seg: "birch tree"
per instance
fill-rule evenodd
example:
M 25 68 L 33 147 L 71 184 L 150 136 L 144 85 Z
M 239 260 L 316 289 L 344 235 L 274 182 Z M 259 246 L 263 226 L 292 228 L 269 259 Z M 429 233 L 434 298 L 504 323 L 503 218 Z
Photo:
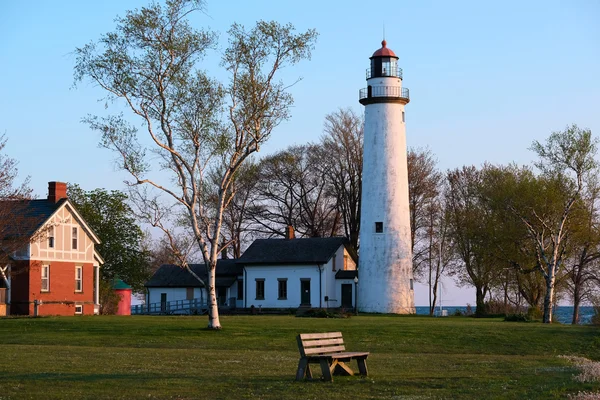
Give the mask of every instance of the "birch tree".
M 575 125 L 570 125 L 563 131 L 552 133 L 545 143 L 534 142 L 531 149 L 538 154 L 539 160 L 535 164 L 541 174 L 536 175 L 526 168 L 498 169 L 497 177 L 493 185 L 506 209 L 523 224 L 533 245 L 536 262 L 535 268 L 542 274 L 545 284 L 545 291 L 543 303 L 543 323 L 551 323 L 557 279 L 564 270 L 568 247 L 568 240 L 575 231 L 572 222 L 575 204 L 579 200 L 584 189 L 584 176 L 596 168 L 595 156 L 596 152 L 596 141 L 592 138 L 590 130 L 579 128 Z M 487 178 L 492 180 L 492 175 L 488 174 Z
M 211 78 L 202 68 L 203 56 L 216 46 L 216 34 L 208 30 L 197 30 L 190 25 L 187 18 L 190 13 L 201 11 L 203 4 L 198 0 L 168 0 L 164 7 L 157 3 L 127 13 L 125 17 L 117 19 L 116 30 L 76 50 L 75 82 L 90 81 L 104 90 L 109 100 L 124 103 L 127 113 L 105 117 L 89 116 L 84 121 L 101 134 L 101 145 L 116 152 L 119 166 L 131 175 L 130 185 L 136 190 L 147 215 L 154 215 L 151 222 L 166 233 L 170 244 L 175 244 L 172 221 L 167 218 L 174 214 L 183 219 L 196 247 L 201 253 L 207 267 L 208 315 L 210 329 L 220 329 L 215 282 L 217 258 L 223 246 L 221 231 L 224 209 L 230 204 L 232 193 L 230 187 L 236 173 L 246 160 L 267 141 L 275 127 L 290 117 L 290 108 L 293 102 L 288 85 L 278 79 L 280 70 L 310 57 L 316 38 L 314 29 L 296 34 L 293 26 L 260 20 L 251 30 L 235 23 L 229 31 L 229 43 L 222 56 L 221 66 L 229 75 L 225 84 Z M 211 175 L 221 170 L 217 187 L 211 187 Z M 138 124 L 129 123 L 129 118 L 137 118 Z M 210 194 L 217 193 L 216 201 L 212 201 Z M 176 249 L 173 254 L 183 254 Z
M 539 262 L 539 267 L 546 281 L 546 292 L 544 300 L 544 308 L 543 323 L 552 323 L 554 296 L 556 280 L 559 270 L 563 268 L 564 242 L 569 233 L 568 223 L 574 203 L 579 199 L 584 188 L 584 175 L 598 167 L 595 160 L 598 141 L 592 138 L 591 129 L 580 129 L 575 123 L 563 131 L 553 132 L 545 143 L 533 142 L 532 149 L 539 155 L 539 161 L 535 164 L 543 173 L 558 176 L 562 176 L 572 181 L 573 189 L 564 201 L 561 217 L 554 221 L 549 221 L 542 215 L 534 211 L 534 217 L 538 222 L 537 226 L 533 224 L 531 219 L 521 218 L 527 227 L 530 234 L 537 244 L 537 254 Z

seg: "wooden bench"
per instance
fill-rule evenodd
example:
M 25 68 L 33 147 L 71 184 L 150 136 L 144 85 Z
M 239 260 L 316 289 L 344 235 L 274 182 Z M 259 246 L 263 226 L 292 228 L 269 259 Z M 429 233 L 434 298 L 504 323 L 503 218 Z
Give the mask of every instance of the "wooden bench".
M 332 375 L 354 375 L 354 372 L 344 363 L 355 359 L 358 365 L 359 373 L 364 376 L 368 375 L 366 362 L 369 352 L 346 352 L 341 332 L 331 332 L 327 333 L 298 334 L 297 339 L 300 355 L 296 377 L 297 381 L 307 378 L 312 379 L 312 374 L 310 368 L 310 364 L 320 363 L 323 379 L 327 381 L 332 381 Z

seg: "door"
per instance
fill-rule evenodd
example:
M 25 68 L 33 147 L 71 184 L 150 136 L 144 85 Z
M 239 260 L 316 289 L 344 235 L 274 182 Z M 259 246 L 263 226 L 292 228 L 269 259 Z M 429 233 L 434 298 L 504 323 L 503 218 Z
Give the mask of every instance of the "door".
M 221 306 L 225 305 L 227 298 L 227 288 L 225 287 L 217 287 L 217 301 L 219 306 Z
M 167 310 L 167 293 L 161 293 L 161 312 L 166 312 Z
M 301 282 L 301 305 L 310 305 L 311 294 L 310 293 L 310 279 L 302 279 Z
M 352 296 L 353 292 L 352 288 L 352 284 L 342 284 L 341 287 L 341 304 L 343 308 L 347 308 L 349 309 L 353 307 L 352 300 Z

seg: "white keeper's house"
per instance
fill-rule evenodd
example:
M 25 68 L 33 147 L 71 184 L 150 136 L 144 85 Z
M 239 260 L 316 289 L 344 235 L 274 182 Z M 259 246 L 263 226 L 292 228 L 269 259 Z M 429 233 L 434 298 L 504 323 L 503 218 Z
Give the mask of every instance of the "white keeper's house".
M 343 237 L 319 238 L 294 238 L 293 230 L 289 228 L 285 239 L 259 239 L 254 241 L 239 259 L 222 259 L 218 261 L 216 281 L 218 304 L 238 308 L 286 309 L 309 308 L 353 308 L 356 298 L 357 258 L 347 239 Z M 148 304 L 197 299 L 204 303 L 207 297 L 206 288 L 186 270 L 174 265 L 162 265 L 146 284 Z M 207 275 L 205 264 L 192 264 L 191 269 L 204 280 Z

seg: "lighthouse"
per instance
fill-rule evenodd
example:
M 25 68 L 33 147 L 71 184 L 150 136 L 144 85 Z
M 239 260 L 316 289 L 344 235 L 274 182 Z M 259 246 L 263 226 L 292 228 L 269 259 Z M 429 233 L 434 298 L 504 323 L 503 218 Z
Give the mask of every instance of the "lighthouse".
M 367 87 L 359 91 L 359 101 L 365 108 L 361 211 L 359 268 L 360 280 L 358 287 L 358 310 L 365 312 L 406 314 L 415 313 L 414 302 L 408 186 L 407 155 L 405 120 L 405 107 L 409 102 L 409 90 L 402 87 L 402 70 L 398 65 L 398 58 L 383 39 L 382 46 L 370 58 L 370 66 L 366 72 Z

